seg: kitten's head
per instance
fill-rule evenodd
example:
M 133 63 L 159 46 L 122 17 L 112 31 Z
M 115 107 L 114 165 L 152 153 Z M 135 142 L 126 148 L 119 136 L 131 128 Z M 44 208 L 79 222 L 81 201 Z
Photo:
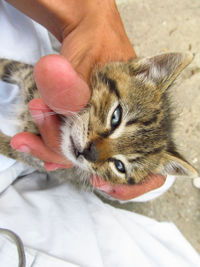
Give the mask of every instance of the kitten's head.
M 171 139 L 171 126 L 170 109 L 167 94 L 167 89 L 172 83 L 178 75 L 191 61 L 193 57 L 191 53 L 168 53 L 149 58 L 128 60 L 128 62 L 116 62 L 110 63 L 94 71 L 91 78 L 92 94 L 88 107 L 73 118 L 68 118 L 65 123 L 62 129 L 62 148 L 64 155 L 76 165 L 83 169 L 96 174 L 101 177 L 117 184 L 138 183 L 150 174 L 165 174 L 195 176 L 196 172 L 193 167 L 182 159 L 175 150 L 174 145 Z

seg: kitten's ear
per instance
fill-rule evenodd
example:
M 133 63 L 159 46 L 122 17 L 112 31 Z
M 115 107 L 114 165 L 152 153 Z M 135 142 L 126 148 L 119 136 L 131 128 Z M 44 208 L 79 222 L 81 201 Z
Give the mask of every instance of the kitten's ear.
M 142 80 L 146 82 L 149 81 L 161 88 L 162 88 L 166 89 L 176 78 L 183 69 L 191 62 L 193 58 L 193 54 L 189 52 L 185 52 L 187 53 L 166 53 L 158 55 L 153 57 L 140 59 L 141 60 L 134 60 L 130 61 L 129 69 L 131 74 L 138 77 Z
M 195 169 L 195 168 L 190 165 L 189 163 L 182 159 L 177 156 L 176 156 L 166 153 L 163 160 L 162 167 L 161 166 L 159 172 L 164 175 L 184 176 L 186 176 L 190 178 L 193 178 L 198 177 L 198 173 Z

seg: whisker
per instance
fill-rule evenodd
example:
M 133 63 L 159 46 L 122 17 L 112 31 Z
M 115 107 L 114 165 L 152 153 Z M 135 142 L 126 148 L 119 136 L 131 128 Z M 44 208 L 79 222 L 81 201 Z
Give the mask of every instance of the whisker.
M 33 116 L 33 118 L 42 118 L 44 115 L 44 117 L 48 117 L 53 115 L 57 115 L 57 113 L 53 112 L 45 112 L 47 113 L 38 114 Z
M 52 105 L 51 104 L 51 108 L 45 107 L 41 107 L 40 110 L 47 110 L 51 109 L 53 113 L 54 111 L 55 113 L 56 114 L 61 114 L 69 116 L 69 115 L 71 116 L 77 113 L 78 112 L 74 112 L 69 110 L 65 110 Z M 38 110 L 38 108 L 34 108 L 37 110 Z
M 58 114 L 60 114 L 68 116 L 72 116 L 78 113 L 73 111 L 72 111 L 56 107 L 57 106 L 51 105 L 51 109 L 52 109 Z

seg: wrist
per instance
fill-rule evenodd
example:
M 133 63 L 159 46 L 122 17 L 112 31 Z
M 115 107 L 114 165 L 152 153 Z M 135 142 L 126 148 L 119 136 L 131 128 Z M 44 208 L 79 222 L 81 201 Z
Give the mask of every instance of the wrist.
M 71 0 L 70 5 L 67 6 L 68 10 L 67 15 L 66 12 L 62 22 L 62 24 L 66 26 L 60 30 L 62 30 L 62 35 L 63 39 L 69 35 L 75 28 L 79 27 L 79 25 L 86 24 L 88 23 L 87 27 L 96 28 L 93 26 L 98 26 L 102 24 L 102 22 L 106 16 L 111 17 L 112 17 L 113 10 L 116 10 L 116 7 L 115 0 Z
M 114 0 L 100 0 L 88 1 L 89 3 L 85 12 L 82 13 L 82 19 L 78 22 L 74 28 L 70 28 L 72 24 L 66 27 L 63 32 L 63 37 L 64 41 L 62 44 L 61 54 L 66 57 L 75 69 L 85 81 L 89 82 L 90 73 L 94 65 L 104 64 L 110 61 L 120 61 L 135 57 L 135 52 L 127 36 L 116 5 Z

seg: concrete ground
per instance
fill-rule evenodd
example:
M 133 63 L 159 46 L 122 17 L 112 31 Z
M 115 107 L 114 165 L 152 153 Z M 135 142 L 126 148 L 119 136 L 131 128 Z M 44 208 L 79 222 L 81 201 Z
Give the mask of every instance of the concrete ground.
M 189 67 L 185 70 L 172 89 L 172 100 L 176 109 L 176 117 L 174 137 L 179 148 L 187 160 L 200 170 L 200 0 L 167 0 L 163 1 L 157 0 L 117 0 L 118 7 L 128 35 L 133 45 L 138 56 L 147 56 L 159 54 L 160 52 L 175 51 L 191 51 L 195 53 L 196 57 Z M 146 203 L 130 203 L 116 206 L 154 218 L 160 221 L 171 221 L 175 223 L 183 234 L 196 250 L 200 253 L 200 189 L 194 188 L 190 179 L 181 179 L 179 178 L 168 192 L 157 199 Z

